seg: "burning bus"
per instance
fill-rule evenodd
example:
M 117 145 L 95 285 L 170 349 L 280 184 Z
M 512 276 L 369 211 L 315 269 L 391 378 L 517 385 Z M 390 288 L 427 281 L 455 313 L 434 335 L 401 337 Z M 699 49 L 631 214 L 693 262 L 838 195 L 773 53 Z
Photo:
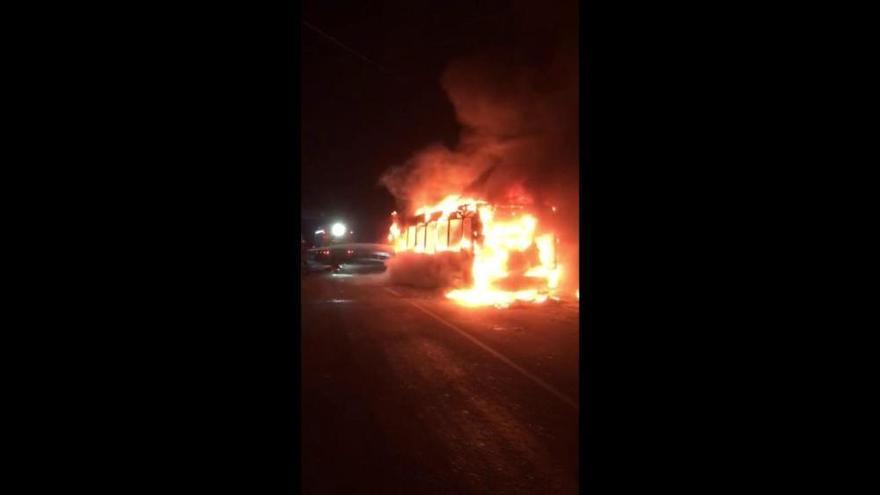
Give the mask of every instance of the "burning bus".
M 451 195 L 434 205 L 424 206 L 407 215 L 393 214 L 388 239 L 397 254 L 425 257 L 441 256 L 454 257 L 463 268 L 453 287 L 445 296 L 462 305 L 507 307 L 514 303 L 543 303 L 549 298 L 556 298 L 561 272 L 557 257 L 558 238 L 551 232 L 542 230 L 539 219 L 550 212 L 543 212 L 522 204 L 491 204 L 482 200 Z

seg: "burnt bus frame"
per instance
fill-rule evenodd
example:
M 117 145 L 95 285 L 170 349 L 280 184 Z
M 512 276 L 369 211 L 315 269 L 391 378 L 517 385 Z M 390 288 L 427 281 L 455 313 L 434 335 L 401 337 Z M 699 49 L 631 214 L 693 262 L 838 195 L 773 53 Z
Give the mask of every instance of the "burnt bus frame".
M 426 222 L 424 215 L 413 216 L 406 219 L 402 222 L 403 226 L 402 231 L 404 238 L 404 244 L 409 251 L 409 231 L 410 227 L 414 227 L 416 238 L 413 246 L 413 250 L 420 245 L 426 250 L 427 242 L 428 225 L 432 223 L 439 225 L 439 219 L 442 214 L 441 212 L 435 212 Z M 479 206 L 476 211 L 460 211 L 450 214 L 445 221 L 446 225 L 446 245 L 448 248 L 453 230 L 451 227 L 451 220 L 460 219 L 461 223 L 460 227 L 461 239 L 465 239 L 465 220 L 470 218 L 471 222 L 470 228 L 471 232 L 470 238 L 472 243 L 468 249 L 461 249 L 458 251 L 472 252 L 477 238 L 480 236 L 481 228 L 478 214 Z M 424 226 L 424 233 L 419 240 L 419 228 Z
M 481 205 L 477 205 L 475 210 L 471 210 L 461 209 L 449 215 L 445 221 L 447 224 L 447 239 L 446 246 L 449 247 L 452 232 L 451 225 L 451 221 L 455 219 L 461 219 L 460 229 L 461 233 L 461 239 L 465 239 L 465 220 L 470 219 L 471 240 L 470 247 L 465 249 L 460 249 L 459 252 L 472 253 L 477 241 L 481 236 L 482 230 L 479 213 Z M 418 232 L 419 226 L 424 226 L 424 234 L 421 238 L 423 249 L 427 249 L 427 241 L 428 225 L 433 222 L 437 223 L 442 213 L 440 212 L 434 212 L 426 222 L 424 215 L 411 216 L 404 219 L 402 232 L 405 234 L 404 244 L 408 246 L 409 227 L 415 227 L 414 231 L 417 237 L 414 244 L 413 249 L 419 245 Z M 519 210 L 523 209 L 522 205 L 513 204 L 496 206 L 495 208 Z M 553 252 L 554 257 L 553 262 L 555 267 L 558 262 L 558 252 L 555 248 Z M 554 234 L 554 243 L 559 241 Z

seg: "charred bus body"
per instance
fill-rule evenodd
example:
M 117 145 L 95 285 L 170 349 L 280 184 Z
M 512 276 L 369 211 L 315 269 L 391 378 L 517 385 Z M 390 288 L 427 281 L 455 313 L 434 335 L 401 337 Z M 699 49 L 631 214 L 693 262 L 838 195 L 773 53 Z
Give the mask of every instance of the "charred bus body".
M 474 283 L 474 270 L 482 270 L 481 266 L 488 263 L 473 263 L 478 252 L 484 260 L 488 257 L 495 258 L 504 275 L 494 277 L 492 284 L 496 289 L 514 291 L 529 289 L 548 291 L 547 278 L 535 277 L 535 267 L 542 266 L 556 270 L 555 235 L 544 234 L 544 254 L 533 234 L 536 222 L 534 209 L 518 204 L 494 205 L 477 201 L 460 205 L 453 210 L 448 209 L 405 216 L 392 213 L 393 222 L 389 238 L 398 254 L 411 253 L 426 255 L 425 262 L 429 263 L 437 257 L 451 261 L 461 267 L 456 285 L 466 286 Z M 551 253 L 547 253 L 547 243 L 548 235 Z M 516 226 L 520 232 L 509 227 Z
M 431 254 L 447 251 L 458 252 L 472 252 L 475 239 L 479 239 L 480 231 L 480 220 L 477 205 L 465 205 L 448 214 L 440 211 L 401 218 L 393 214 L 395 221 L 400 229 L 395 244 L 396 252 L 411 252 Z

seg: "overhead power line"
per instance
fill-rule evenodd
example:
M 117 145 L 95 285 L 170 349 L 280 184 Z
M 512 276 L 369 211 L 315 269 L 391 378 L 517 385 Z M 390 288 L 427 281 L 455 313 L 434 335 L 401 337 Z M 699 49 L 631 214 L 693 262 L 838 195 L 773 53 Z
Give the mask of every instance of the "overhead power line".
M 305 20 L 300 21 L 304 26 L 352 54 L 366 62 L 376 67 L 385 73 L 386 70 L 383 66 L 372 60 L 366 56 L 346 45 L 337 39 Z

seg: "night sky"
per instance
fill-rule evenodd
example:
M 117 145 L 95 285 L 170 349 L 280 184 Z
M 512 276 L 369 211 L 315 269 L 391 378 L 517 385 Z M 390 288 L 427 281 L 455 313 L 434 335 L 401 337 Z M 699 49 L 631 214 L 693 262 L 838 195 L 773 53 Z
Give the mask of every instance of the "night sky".
M 396 208 L 395 200 L 377 180 L 390 167 L 402 164 L 417 151 L 435 142 L 454 147 L 461 131 L 453 107 L 439 80 L 452 60 L 487 49 L 519 54 L 558 37 L 560 32 L 577 33 L 577 11 L 573 1 L 563 9 L 550 10 L 544 2 L 480 1 L 400 1 L 308 0 L 302 5 L 301 112 L 301 143 L 303 234 L 307 240 L 314 229 L 338 219 L 350 224 L 358 241 L 371 242 L 383 239 L 387 231 L 389 213 Z

